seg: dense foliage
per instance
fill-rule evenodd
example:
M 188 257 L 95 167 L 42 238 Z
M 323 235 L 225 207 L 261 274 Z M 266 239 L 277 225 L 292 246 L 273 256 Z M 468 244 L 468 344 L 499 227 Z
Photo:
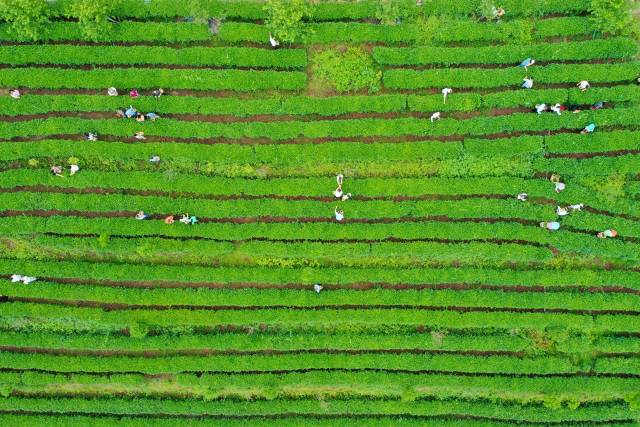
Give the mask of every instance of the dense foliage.
M 19 40 L 38 40 L 43 32 L 43 28 L 48 21 L 48 7 L 47 3 L 41 0 L 4 0 L 0 2 L 0 19 L 10 24 L 10 29 L 14 36 Z
M 374 93 L 378 91 L 380 87 L 381 71 L 377 70 L 370 56 L 361 49 L 354 47 L 349 47 L 342 49 L 328 49 L 315 55 L 313 61 L 313 71 L 314 77 L 325 82 L 339 93 L 357 91 L 361 89 L 367 89 L 370 93 Z
M 304 28 L 302 24 L 302 19 L 310 15 L 311 11 L 311 4 L 306 0 L 267 0 L 264 7 L 267 13 L 265 21 L 266 26 L 277 40 L 286 43 L 292 43 L 301 39 L 305 34 Z
M 248 0 L 56 0 L 0 0 L 0 421 L 9 426 L 254 426 L 395 425 L 453 427 L 508 425 L 636 425 L 640 420 L 640 177 L 640 64 L 627 3 L 619 0 L 366 0 L 356 1 Z M 532 89 L 521 88 L 525 75 L 535 80 Z M 526 57 L 537 61 L 524 70 Z

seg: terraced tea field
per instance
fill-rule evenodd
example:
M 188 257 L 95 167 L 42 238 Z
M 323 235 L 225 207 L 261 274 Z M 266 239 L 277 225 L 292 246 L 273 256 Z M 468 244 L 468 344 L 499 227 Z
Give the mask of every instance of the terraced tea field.
M 50 4 L 52 17 L 37 42 L 20 40 L 7 23 L 0 23 L 0 419 L 10 426 L 341 425 L 487 426 L 492 425 L 632 425 L 640 420 L 640 94 L 636 39 L 599 33 L 589 14 L 591 0 L 502 0 L 506 15 L 494 20 L 478 19 L 479 0 L 400 2 L 396 25 L 379 23 L 379 2 L 318 2 L 302 23 L 305 36 L 272 50 L 262 2 L 199 1 L 213 21 L 192 20 L 194 2 L 123 0 L 113 12 L 115 22 L 98 42 L 86 38 L 78 23 L 59 12 L 70 0 Z M 380 88 L 339 93 L 319 78 L 315 64 L 323 51 L 358 47 L 381 74 Z M 156 120 L 115 117 L 129 108 L 160 116 Z M 558 113 L 532 111 L 541 103 L 568 107 Z M 334 197 L 339 173 L 347 201 Z M 526 69 L 517 65 L 528 57 L 537 61 Z M 525 76 L 533 79 L 533 89 L 521 88 Z M 591 84 L 584 92 L 576 85 L 584 79 Z M 614 237 L 598 238 L 607 229 Z M 592 123 L 594 132 L 580 133 Z

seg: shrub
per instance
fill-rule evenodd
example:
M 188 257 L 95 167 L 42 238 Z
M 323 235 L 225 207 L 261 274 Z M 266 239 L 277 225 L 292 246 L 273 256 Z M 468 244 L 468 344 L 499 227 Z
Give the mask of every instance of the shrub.
M 267 0 L 265 4 L 265 10 L 267 14 L 265 21 L 266 25 L 275 38 L 282 42 L 288 43 L 292 43 L 303 36 L 304 32 L 304 28 L 302 24 L 302 20 L 305 16 L 309 16 L 311 12 L 311 5 L 305 0 Z
M 633 32 L 634 28 L 634 22 L 630 13 L 631 3 L 629 0 L 592 0 L 589 11 L 591 15 L 591 20 L 600 32 L 607 34 L 629 34 Z
M 320 80 L 333 87 L 339 93 L 354 91 L 365 88 L 374 93 L 380 89 L 381 71 L 376 69 L 370 56 L 361 49 L 353 47 L 340 50 L 326 50 L 316 55 L 313 61 L 313 68 L 314 76 Z
M 38 40 L 41 35 L 42 28 L 48 20 L 48 8 L 47 3 L 41 0 L 4 0 L 0 2 L 0 19 L 10 24 L 11 31 L 16 38 L 20 40 Z

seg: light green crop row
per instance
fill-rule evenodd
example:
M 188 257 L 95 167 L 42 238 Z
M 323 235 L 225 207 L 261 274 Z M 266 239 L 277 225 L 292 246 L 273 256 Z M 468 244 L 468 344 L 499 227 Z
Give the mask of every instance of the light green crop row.
M 307 63 L 306 51 L 302 49 L 287 49 L 277 50 L 237 47 L 198 47 L 176 48 L 148 46 L 87 46 L 65 45 L 19 45 L 17 46 L 0 46 L 0 63 L 15 65 L 51 64 L 76 65 L 110 65 L 114 64 L 128 66 L 145 64 L 169 66 L 174 65 L 199 67 L 203 66 L 228 68 L 241 67 L 287 69 L 303 69 Z M 121 70 L 111 70 L 115 75 Z
M 534 81 L 534 89 L 536 85 L 557 84 L 574 84 L 583 79 L 587 79 L 592 83 L 630 82 L 634 80 L 640 71 L 640 61 L 615 64 L 557 64 L 545 66 L 533 66 L 526 73 L 523 69 L 518 67 L 490 70 L 479 68 L 459 68 L 427 70 L 395 69 L 389 69 L 384 72 L 383 79 L 384 86 L 390 89 L 412 89 L 449 87 L 454 88 L 475 88 L 479 89 L 501 87 L 506 86 L 515 88 L 521 85 L 525 76 L 531 77 Z
M 94 301 L 106 304 L 129 304 L 133 302 L 137 305 L 171 307 L 175 305 L 207 307 L 211 306 L 268 307 L 284 304 L 289 307 L 307 307 L 343 305 L 405 306 L 460 307 L 472 307 L 522 309 L 618 310 L 625 311 L 635 311 L 639 302 L 639 297 L 626 294 L 555 292 L 538 292 L 522 293 L 485 290 L 440 290 L 426 289 L 401 291 L 384 289 L 374 289 L 366 291 L 350 290 L 328 290 L 316 295 L 312 287 L 303 290 L 299 289 L 160 289 L 115 288 L 98 286 L 36 282 L 26 286 L 18 286 L 8 281 L 1 281 L 0 293 L 12 297 L 39 298 L 68 301 Z M 342 342 L 336 338 L 335 346 L 343 346 L 349 341 Z
M 57 112 L 104 112 L 115 113 L 116 109 L 132 104 L 141 111 L 153 111 L 161 115 L 201 114 L 206 115 L 230 115 L 238 117 L 248 117 L 258 115 L 310 115 L 337 116 L 351 113 L 430 112 L 437 111 L 448 112 L 520 107 L 533 108 L 537 103 L 590 105 L 600 101 L 606 101 L 608 105 L 636 104 L 640 102 L 640 88 L 637 84 L 611 87 L 595 87 L 586 92 L 581 92 L 578 88 L 562 89 L 541 89 L 504 91 L 482 94 L 463 92 L 450 94 L 445 104 L 441 95 L 403 95 L 399 94 L 370 96 L 357 95 L 320 97 L 302 96 L 259 98 L 211 97 L 191 96 L 165 96 L 160 99 L 144 96 L 133 100 L 101 95 L 40 95 L 25 93 L 19 101 L 7 97 L 0 98 L 0 108 L 3 115 L 16 116 Z
M 243 70 L 215 70 L 201 69 L 181 70 L 124 68 L 115 73 L 113 69 L 76 70 L 52 68 L 9 68 L 0 73 L 0 87 L 24 87 L 57 89 L 66 88 L 72 89 L 83 88 L 106 90 L 110 86 L 121 88 L 154 89 L 158 87 L 177 89 L 206 90 L 232 90 L 243 92 L 270 89 L 293 90 L 303 89 L 306 84 L 306 75 L 302 72 L 286 72 Z
M 444 309 L 440 310 L 356 308 L 352 309 L 302 309 L 294 310 L 290 308 L 274 309 L 190 310 L 177 308 L 170 310 L 123 309 L 106 311 L 102 308 L 92 308 L 34 303 L 4 302 L 2 315 L 12 318 L 26 317 L 46 322 L 59 319 L 72 318 L 77 322 L 94 322 L 103 326 L 116 325 L 121 328 L 135 328 L 144 335 L 147 328 L 222 327 L 226 325 L 238 325 L 258 327 L 262 324 L 286 328 L 325 324 L 331 329 L 360 330 L 365 324 L 368 331 L 382 332 L 398 325 L 424 328 L 428 330 L 485 328 L 501 330 L 523 328 L 531 329 L 566 328 L 577 331 L 612 334 L 618 333 L 627 334 L 640 332 L 639 315 L 611 315 L 575 312 L 569 313 L 559 313 L 548 311 L 541 313 L 520 312 L 510 310 L 497 312 L 493 311 L 462 312 Z
M 383 65 L 424 65 L 433 64 L 444 65 L 467 64 L 507 64 L 518 65 L 522 59 L 533 57 L 537 62 L 548 63 L 566 61 L 585 61 L 599 59 L 629 58 L 634 56 L 637 51 L 636 43 L 630 38 L 612 38 L 611 39 L 556 43 L 547 43 L 519 46 L 509 46 L 439 48 L 432 46 L 406 48 L 374 47 L 372 55 L 375 61 Z
M 43 136 L 65 134 L 80 134 L 93 131 L 103 134 L 132 138 L 135 132 L 144 131 L 147 137 L 158 136 L 207 139 L 214 143 L 216 138 L 236 139 L 247 138 L 265 138 L 272 141 L 290 140 L 303 137 L 320 139 L 378 137 L 401 137 L 410 135 L 422 137 L 479 136 L 519 132 L 564 131 L 570 130 L 577 133 L 590 123 L 603 127 L 637 126 L 640 122 L 640 110 L 633 108 L 595 110 L 587 114 L 540 115 L 523 113 L 494 117 L 481 116 L 463 120 L 444 118 L 434 123 L 420 118 L 334 120 L 231 123 L 214 123 L 167 119 L 142 123 L 121 119 L 92 120 L 76 118 L 53 118 L 14 122 L 0 122 L 0 138 Z
M 497 422 L 518 424 L 523 423 L 544 423 L 579 422 L 587 424 L 591 421 L 601 423 L 627 423 L 633 420 L 633 413 L 625 403 L 602 402 L 571 409 L 565 407 L 549 410 L 550 403 L 540 401 L 529 404 L 504 400 L 489 402 L 480 398 L 476 400 L 468 398 L 454 399 L 436 398 L 418 395 L 412 400 L 398 398 L 362 400 L 341 398 L 321 400 L 316 396 L 305 396 L 297 400 L 284 398 L 258 399 L 251 401 L 239 401 L 232 399 L 215 399 L 167 400 L 150 397 L 101 399 L 79 398 L 61 398 L 54 400 L 45 398 L 11 397 L 0 401 L 0 409 L 17 408 L 26 412 L 43 413 L 72 413 L 104 415 L 124 414 L 137 414 L 152 417 L 157 413 L 175 417 L 173 421 L 177 423 L 199 416 L 209 419 L 249 416 L 268 416 L 284 423 L 304 414 L 310 419 L 329 417 L 335 423 L 341 420 L 350 424 L 354 417 L 367 417 L 372 413 L 376 414 L 375 425 L 380 425 L 380 419 L 390 418 L 399 423 L 404 417 L 415 418 L 422 420 L 449 418 L 484 418 Z M 254 417 L 245 420 L 252 425 Z M 154 418 L 145 418 L 149 423 Z

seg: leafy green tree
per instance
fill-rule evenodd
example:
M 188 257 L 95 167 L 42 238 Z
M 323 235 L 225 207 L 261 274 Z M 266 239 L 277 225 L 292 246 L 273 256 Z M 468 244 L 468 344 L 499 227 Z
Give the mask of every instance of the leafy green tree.
M 339 50 L 326 50 L 315 55 L 313 62 L 313 75 L 340 93 L 355 91 L 366 88 L 371 92 L 376 92 L 380 89 L 381 72 L 376 69 L 370 55 L 361 49 L 356 47 Z
M 0 19 L 10 24 L 10 30 L 18 39 L 25 40 L 38 40 L 40 37 L 45 24 L 49 21 L 49 5 L 43 0 L 0 0 Z
M 304 34 L 304 29 L 302 23 L 303 18 L 310 15 L 312 11 L 310 3 L 306 0 L 267 0 L 265 3 L 265 9 L 267 16 L 265 23 L 273 36 L 279 41 L 287 43 L 292 43 L 301 38 Z
M 85 38 L 97 41 L 106 34 L 112 24 L 107 19 L 111 12 L 117 5 L 117 0 L 75 0 L 70 3 L 67 16 L 78 19 L 79 25 Z
M 600 31 L 605 34 L 618 35 L 627 35 L 637 31 L 636 24 L 631 14 L 632 2 L 629 0 L 592 0 L 589 11 L 591 15 L 590 19 Z

